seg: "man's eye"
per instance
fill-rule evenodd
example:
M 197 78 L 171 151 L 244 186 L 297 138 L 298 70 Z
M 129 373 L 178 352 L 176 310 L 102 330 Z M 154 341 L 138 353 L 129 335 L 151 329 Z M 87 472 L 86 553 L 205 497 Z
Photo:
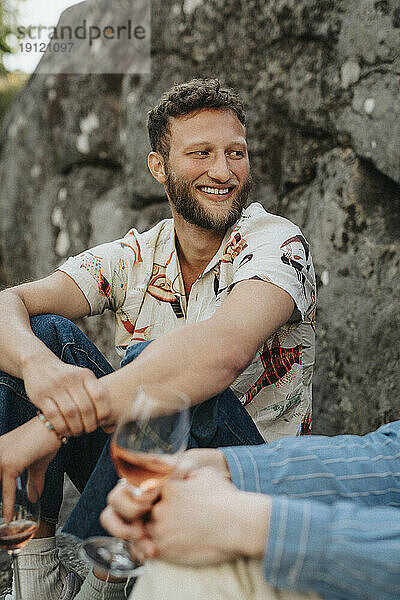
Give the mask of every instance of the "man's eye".
M 233 151 L 231 151 L 230 154 L 232 156 L 235 158 L 242 158 L 244 156 L 244 152 L 243 151 L 235 150 Z
M 198 150 L 200 151 L 196 151 L 190 152 L 191 155 L 206 156 L 208 155 L 208 151 L 202 150 Z

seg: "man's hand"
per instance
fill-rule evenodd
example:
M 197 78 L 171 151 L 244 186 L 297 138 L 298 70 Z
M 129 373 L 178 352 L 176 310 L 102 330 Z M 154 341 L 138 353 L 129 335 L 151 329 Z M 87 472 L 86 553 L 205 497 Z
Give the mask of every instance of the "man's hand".
M 107 505 L 100 516 L 100 523 L 115 537 L 129 541 L 133 539 L 141 541 L 140 552 L 136 553 L 132 546 L 131 550 L 136 559 L 156 557 L 157 550 L 146 529 L 143 517 L 151 511 L 160 494 L 160 490 L 156 489 L 146 492 L 140 496 L 134 494 L 132 488 L 122 479 L 113 489 L 109 494 L 107 498 Z
M 49 432 L 37 418 L 36 418 L 0 437 L 0 480 L 2 484 L 4 515 L 6 520 L 12 517 L 16 485 L 16 479 L 27 467 L 29 476 L 28 481 L 28 491 L 31 484 L 35 486 L 39 494 L 43 492 L 45 474 L 47 467 L 59 448 L 60 443 L 54 432 Z
M 31 402 L 41 410 L 59 435 L 76 436 L 84 432 L 93 432 L 99 425 L 111 422 L 111 406 L 106 388 L 90 370 L 72 365 L 66 364 L 49 352 L 44 361 L 37 357 L 31 359 L 23 365 L 23 378 L 27 395 Z
M 201 468 L 209 467 L 218 472 L 223 476 L 230 479 L 231 475 L 223 452 L 216 448 L 193 448 L 185 452 L 179 462 L 177 469 L 177 477 L 182 479 L 187 477 L 191 473 Z
M 108 529 L 114 536 L 128 541 L 132 539 L 141 540 L 143 553 L 148 558 L 157 555 L 157 548 L 151 540 L 142 520 L 143 515 L 150 512 L 154 503 L 159 497 L 161 492 L 160 488 L 145 493 L 140 496 L 133 494 L 129 485 L 122 479 L 108 495 L 108 504 L 101 515 L 100 519 L 104 527 Z M 217 449 L 204 448 L 200 449 L 191 449 L 185 452 L 181 459 L 176 474 L 177 478 L 185 479 L 193 472 L 201 468 L 210 467 L 226 478 L 230 478 L 230 473 L 223 452 Z
M 265 548 L 270 512 L 270 499 L 266 496 L 239 492 L 224 475 L 212 469 L 207 468 L 194 471 L 186 480 L 170 480 L 162 487 L 161 500 L 152 507 L 150 521 L 145 524 L 141 518 L 151 507 L 148 499 L 146 504 L 139 498 L 130 497 L 127 491 L 118 487 L 113 490 L 108 499 L 108 506 L 102 514 L 101 521 L 111 534 L 132 541 L 132 551 L 135 556 L 141 559 L 157 556 L 162 559 L 180 564 L 197 565 L 221 562 L 241 556 L 261 556 Z
M 269 518 L 269 497 L 241 492 L 225 477 L 212 469 L 200 469 L 185 480 L 167 482 L 163 488 L 161 500 L 152 510 L 152 518 L 146 528 L 156 546 L 159 557 L 170 562 L 189 565 L 197 565 L 223 562 L 242 556 L 261 556 L 264 550 Z

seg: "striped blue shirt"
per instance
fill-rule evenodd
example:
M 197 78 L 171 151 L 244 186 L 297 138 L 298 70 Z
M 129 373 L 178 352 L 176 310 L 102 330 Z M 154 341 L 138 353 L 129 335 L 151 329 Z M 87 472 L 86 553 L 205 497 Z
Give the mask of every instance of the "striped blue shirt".
M 315 436 L 295 438 L 283 438 L 268 445 L 222 448 L 228 463 L 234 484 L 241 490 L 272 495 L 272 509 L 270 527 L 264 561 L 264 576 L 271 585 L 279 588 L 316 591 L 326 600 L 394 600 L 400 597 L 400 420 L 362 437 L 347 435 L 332 437 Z

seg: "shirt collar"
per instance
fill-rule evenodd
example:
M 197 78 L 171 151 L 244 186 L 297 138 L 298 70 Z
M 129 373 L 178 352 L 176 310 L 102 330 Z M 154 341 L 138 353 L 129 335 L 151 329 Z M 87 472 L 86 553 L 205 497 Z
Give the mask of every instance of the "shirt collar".
M 221 261 L 224 251 L 224 250 L 231 235 L 233 228 L 234 227 L 232 227 L 227 230 L 218 250 L 214 256 L 206 267 L 203 272 L 203 276 L 204 275 L 211 270 Z
M 171 282 L 177 284 L 178 279 L 181 280 L 181 274 L 177 251 L 176 252 L 175 237 L 175 229 L 173 225 L 173 220 L 171 220 L 171 227 L 168 227 L 168 241 L 165 246 L 165 260 L 167 261 L 166 270 L 166 275 Z M 237 221 L 234 225 L 228 228 L 222 240 L 218 250 L 205 268 L 202 274 L 203 276 L 213 269 L 221 260 L 223 256 L 225 248 L 232 233 L 232 232 L 237 225 Z M 181 294 L 184 290 L 180 290 Z

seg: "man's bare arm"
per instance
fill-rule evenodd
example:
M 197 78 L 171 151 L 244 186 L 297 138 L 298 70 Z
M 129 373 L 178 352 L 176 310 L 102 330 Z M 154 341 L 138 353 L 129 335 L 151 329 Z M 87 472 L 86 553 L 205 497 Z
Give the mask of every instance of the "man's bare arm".
M 79 434 L 83 431 L 93 431 L 108 413 L 105 397 L 101 396 L 101 388 L 95 385 L 97 380 L 90 370 L 65 364 L 35 336 L 30 326 L 29 316 L 43 314 L 56 314 L 73 320 L 89 314 L 89 305 L 83 293 L 77 285 L 68 275 L 58 271 L 49 277 L 2 291 L 0 295 L 0 369 L 23 379 L 29 399 L 44 412 L 59 434 Z
M 135 388 L 141 383 L 152 381 L 166 384 L 187 394 L 194 404 L 204 401 L 228 387 L 250 363 L 265 340 L 289 319 L 294 309 L 294 302 L 289 294 L 277 286 L 257 280 L 239 282 L 234 288 L 225 302 L 212 318 L 174 330 L 162 336 L 147 347 L 136 360 L 116 372 L 102 378 L 101 384 L 106 386 L 111 399 L 115 419 L 132 398 Z
M 37 359 L 38 355 L 49 356 L 49 350 L 32 332 L 29 322 L 29 317 L 42 314 L 56 314 L 73 320 L 89 314 L 89 305 L 83 293 L 72 279 L 64 273 L 58 271 L 46 278 L 7 289 L 0 293 L 0 369 L 12 375 L 22 378 L 23 374 L 23 365 L 32 358 Z

